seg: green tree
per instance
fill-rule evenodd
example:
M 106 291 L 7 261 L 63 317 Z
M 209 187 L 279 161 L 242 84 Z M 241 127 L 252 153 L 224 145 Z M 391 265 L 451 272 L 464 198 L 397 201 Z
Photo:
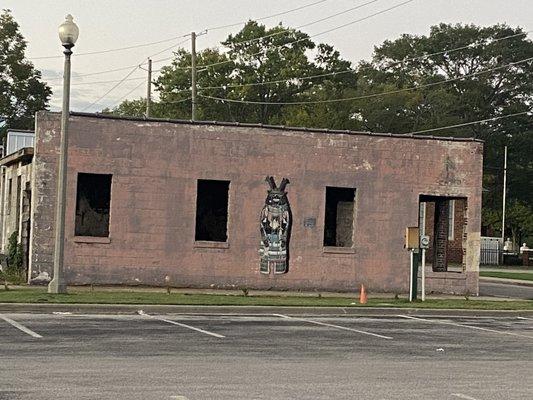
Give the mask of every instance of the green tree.
M 399 39 L 385 42 L 376 48 L 372 61 L 360 63 L 358 89 L 361 95 L 390 91 L 430 84 L 474 74 L 465 78 L 416 90 L 397 93 L 356 102 L 361 118 L 362 128 L 374 131 L 384 131 L 402 133 L 502 116 L 508 114 L 531 110 L 533 99 L 533 60 L 522 62 L 533 57 L 533 44 L 520 28 L 512 28 L 506 25 L 485 26 L 440 24 L 431 28 L 429 36 L 402 35 Z M 530 149 L 533 148 L 533 130 L 530 114 L 517 117 L 432 133 L 436 135 L 479 138 L 485 140 L 484 167 L 484 209 L 497 211 L 501 209 L 503 152 L 505 144 L 509 146 L 508 183 L 509 201 L 516 200 L 530 205 L 533 198 L 533 157 Z M 451 49 L 465 47 L 458 51 L 440 53 L 444 49 Z M 532 208 L 521 208 L 524 213 Z
M 341 58 L 339 52 L 324 44 L 316 45 L 305 33 L 279 25 L 269 29 L 251 20 L 236 35 L 230 35 L 222 44 L 226 49 L 226 53 L 216 49 L 207 49 L 198 53 L 197 58 L 198 71 L 197 80 L 200 95 L 252 102 L 279 102 L 304 101 L 313 98 L 343 95 L 346 85 L 353 91 L 356 82 L 351 63 Z M 334 126 L 348 128 L 349 121 L 332 118 L 332 112 L 339 116 L 342 107 L 304 107 L 289 105 L 250 104 L 222 102 L 198 96 L 198 119 L 315 126 L 325 126 L 335 121 Z M 187 50 L 179 49 L 170 65 L 162 68 L 160 77 L 155 81 L 160 100 L 154 107 L 153 116 L 169 118 L 190 118 L 191 56 Z M 110 112 L 124 115 L 128 113 L 140 114 L 140 104 L 135 102 L 124 102 Z M 305 78 L 313 75 L 326 75 L 311 79 Z
M 19 30 L 19 26 L 12 16 L 9 10 L 2 10 L 0 17 L 0 119 L 4 121 L 4 127 L 0 129 L 2 137 L 7 128 L 33 129 L 35 112 L 46 108 L 52 92 L 48 86 L 41 81 L 41 72 L 35 69 L 32 63 L 25 59 L 26 42 Z
M 250 104 L 217 101 L 203 97 L 198 98 L 198 119 L 236 121 L 383 132 L 404 133 L 496 117 L 530 110 L 533 103 L 533 61 L 523 61 L 533 57 L 533 44 L 522 29 L 501 24 L 487 27 L 443 24 L 433 26 L 427 36 L 405 35 L 376 47 L 371 61 L 361 63 L 355 68 L 332 47 L 324 44 L 315 44 L 305 33 L 279 25 L 270 29 L 251 20 L 243 29 L 223 42 L 227 50 L 207 49 L 198 54 L 198 84 L 200 94 L 246 102 L 263 102 L 286 103 L 306 101 L 317 102 L 310 104 Z M 533 196 L 533 127 L 530 114 L 432 133 L 436 135 L 479 138 L 485 140 L 484 207 L 484 223 L 489 225 L 491 216 L 501 209 L 503 149 L 506 144 L 509 150 L 508 177 L 508 199 L 526 205 L 516 209 L 526 213 L 521 221 L 527 220 Z M 154 116 L 190 119 L 190 53 L 180 49 L 170 65 L 162 68 L 161 75 L 155 82 L 161 101 L 154 105 Z M 136 101 L 124 103 L 113 111 L 120 114 L 135 113 L 142 116 L 143 104 Z M 368 96 L 363 99 L 331 103 L 326 100 Z M 424 86 L 416 91 L 410 88 Z

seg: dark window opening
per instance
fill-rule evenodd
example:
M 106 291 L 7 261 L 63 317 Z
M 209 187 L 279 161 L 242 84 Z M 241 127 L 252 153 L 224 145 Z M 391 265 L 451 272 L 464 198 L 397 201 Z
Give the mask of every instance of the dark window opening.
M 351 188 L 326 187 L 326 201 L 325 214 L 324 237 L 324 246 L 347 247 L 352 247 L 353 243 L 353 227 L 354 215 L 355 189 Z
M 197 185 L 196 220 L 195 241 L 204 241 L 227 242 L 227 237 L 228 205 L 229 181 L 207 180 L 198 180 Z
M 12 181 L 11 177 L 8 181 L 7 206 L 7 214 L 10 214 L 11 212 L 12 200 Z
M 17 232 L 19 230 L 20 216 L 21 195 L 22 187 L 21 185 L 22 179 L 20 175 L 18 175 L 17 178 L 16 196 L 15 213 L 15 224 Z
M 112 175 L 106 174 L 102 174 L 78 173 L 76 208 L 75 233 L 76 236 L 84 236 L 109 237 L 109 226 L 110 204 L 111 187 Z

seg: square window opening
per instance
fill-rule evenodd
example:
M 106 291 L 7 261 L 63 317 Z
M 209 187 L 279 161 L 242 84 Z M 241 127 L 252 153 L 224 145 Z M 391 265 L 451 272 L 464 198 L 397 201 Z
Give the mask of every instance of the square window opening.
M 227 242 L 228 207 L 230 181 L 212 180 L 197 180 L 197 187 L 196 216 L 195 241 Z
M 355 203 L 355 195 L 356 189 L 352 188 L 326 187 L 325 221 L 324 228 L 324 235 L 323 246 L 334 247 L 353 247 L 353 231 Z
M 78 173 L 76 205 L 75 230 L 75 236 L 109 237 L 110 202 L 112 175 L 106 174 Z

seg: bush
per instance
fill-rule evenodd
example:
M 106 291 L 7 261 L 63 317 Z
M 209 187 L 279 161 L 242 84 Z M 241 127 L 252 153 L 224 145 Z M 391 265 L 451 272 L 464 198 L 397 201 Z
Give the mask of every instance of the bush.
M 18 277 L 23 279 L 23 248 L 22 244 L 18 243 L 18 232 L 16 231 L 9 236 L 8 241 L 7 251 L 8 265 L 7 271 L 5 271 L 6 276 L 14 280 Z

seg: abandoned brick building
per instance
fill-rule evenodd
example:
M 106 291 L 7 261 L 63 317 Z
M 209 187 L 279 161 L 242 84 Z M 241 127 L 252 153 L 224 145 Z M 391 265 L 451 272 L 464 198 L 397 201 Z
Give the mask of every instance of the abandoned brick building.
M 421 224 L 434 243 L 428 253 L 427 290 L 441 292 L 478 293 L 482 144 L 477 140 L 293 128 L 232 123 L 149 120 L 74 113 L 70 116 L 66 217 L 65 274 L 68 284 L 132 284 L 163 285 L 168 275 L 172 285 L 184 287 L 246 287 L 250 288 L 354 291 L 362 282 L 372 291 L 407 292 L 409 279 L 409 253 L 404 247 L 404 228 Z M 52 275 L 53 238 L 60 125 L 60 114 L 40 111 L 36 118 L 36 139 L 33 166 L 33 180 L 30 279 Z
M 30 224 L 31 184 L 34 132 L 22 130 L 8 130 L 5 153 L 0 160 L 1 175 L 0 184 L 0 250 L 2 254 L 8 253 L 10 240 L 15 239 L 14 243 L 19 244 L 22 251 L 22 266 L 25 271 L 29 267 Z M 2 265 L 7 267 L 7 262 Z

